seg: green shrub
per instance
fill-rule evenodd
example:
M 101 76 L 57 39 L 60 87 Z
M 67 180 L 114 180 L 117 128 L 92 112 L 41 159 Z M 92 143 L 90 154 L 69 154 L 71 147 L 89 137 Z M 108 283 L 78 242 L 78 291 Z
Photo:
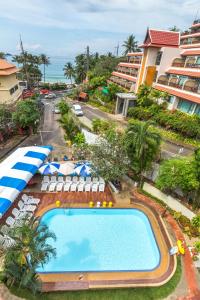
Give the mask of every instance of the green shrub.
M 200 215 L 198 215 L 192 218 L 192 225 L 195 227 L 200 229 Z

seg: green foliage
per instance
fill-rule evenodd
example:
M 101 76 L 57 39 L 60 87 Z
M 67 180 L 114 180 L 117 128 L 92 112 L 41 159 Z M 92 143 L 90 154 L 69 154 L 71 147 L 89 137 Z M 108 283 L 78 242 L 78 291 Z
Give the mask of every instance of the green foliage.
M 195 175 L 195 167 L 194 163 L 191 159 L 185 158 L 174 158 L 176 159 L 172 159 L 164 161 L 160 169 L 159 176 L 156 183 L 157 187 L 165 191 L 173 191 L 178 188 L 182 190 L 185 195 L 186 195 L 193 190 L 196 190 L 199 185 L 199 184 Z
M 130 121 L 125 135 L 125 141 L 128 154 L 131 164 L 132 169 L 139 178 L 140 184 L 142 184 L 142 173 L 150 168 L 152 163 L 157 157 L 160 151 L 161 138 L 158 132 L 150 128 L 151 122 L 141 123 Z
M 200 241 L 198 241 L 194 243 L 195 251 L 198 253 L 200 253 Z
M 197 228 L 200 229 L 200 215 L 198 215 L 192 218 L 192 225 Z
M 123 55 L 125 55 L 125 56 L 130 52 L 137 52 L 135 51 L 139 52 L 138 51 L 140 52 L 141 51 L 139 47 L 138 48 L 138 43 L 135 39 L 135 37 L 132 33 L 130 36 L 129 35 L 126 41 L 125 40 L 122 46 L 125 49 Z
M 78 146 L 84 145 L 85 143 L 85 137 L 83 133 L 81 132 L 79 132 L 75 135 L 74 140 L 74 144 L 76 144 Z
M 77 121 L 74 116 L 70 113 L 62 115 L 62 116 L 59 120 L 59 121 L 65 132 L 65 138 L 73 143 L 76 135 L 80 132 L 79 125 Z
M 102 134 L 109 130 L 113 129 L 115 128 L 115 124 L 112 122 L 101 119 L 100 119 L 97 118 L 92 120 L 92 127 L 94 132 L 100 134 Z
M 93 163 L 94 167 L 98 170 L 98 174 L 107 180 L 107 181 L 119 179 L 127 172 L 128 168 L 129 161 L 127 155 L 124 143 L 123 137 L 121 134 L 114 131 L 110 131 L 105 134 L 99 139 L 97 144 L 91 146 L 91 160 Z
M 5 251 L 4 269 L 3 272 L 5 281 L 8 286 L 14 285 L 18 287 L 31 289 L 33 293 L 39 290 L 40 286 L 40 282 L 37 275 L 36 270 L 39 266 L 44 264 L 48 262 L 51 257 L 56 255 L 55 249 L 49 244 L 47 242 L 50 238 L 55 239 L 55 235 L 51 232 L 49 230 L 47 226 L 43 224 L 39 224 L 37 218 L 32 217 L 28 222 L 26 218 L 20 220 L 20 224 L 19 225 L 9 229 L 6 239 L 9 237 L 12 242 L 9 246 L 6 246 Z M 2 240 L 4 237 L 2 235 Z
M 12 114 L 10 110 L 6 105 L 2 104 L 0 104 L 0 127 L 5 127 L 7 124 L 12 118 Z
M 106 77 L 104 76 L 100 76 L 96 77 L 93 77 L 89 82 L 89 87 L 92 89 L 96 89 L 97 87 L 106 85 Z
M 58 109 L 59 108 L 61 115 L 67 114 L 68 113 L 70 108 L 69 107 L 68 103 L 67 103 L 64 99 L 60 101 L 57 105 Z
M 45 75 L 46 65 L 47 67 L 50 63 L 50 58 L 45 55 L 46 54 L 41 54 L 39 57 L 40 63 L 43 64 L 43 72 L 44 84 L 45 82 Z
M 71 62 L 67 62 L 69 63 L 66 63 L 63 69 L 64 71 L 64 76 L 69 79 L 70 79 L 72 85 L 72 79 L 73 79 L 75 75 L 75 71 L 73 66 Z
M 39 121 L 40 115 L 38 107 L 36 102 L 37 101 L 28 99 L 28 100 L 19 101 L 16 106 L 16 110 L 17 111 L 13 112 L 12 117 L 13 121 L 22 128 L 33 127 L 31 128 L 36 128 L 37 125 Z

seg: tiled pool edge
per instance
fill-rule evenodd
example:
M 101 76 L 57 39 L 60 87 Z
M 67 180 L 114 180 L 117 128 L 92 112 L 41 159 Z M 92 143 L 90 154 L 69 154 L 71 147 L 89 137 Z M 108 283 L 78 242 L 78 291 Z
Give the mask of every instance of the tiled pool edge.
M 62 273 L 58 274 L 47 274 L 39 275 L 43 283 L 43 291 L 64 290 L 71 290 L 90 289 L 101 288 L 128 287 L 151 286 L 159 286 L 165 284 L 172 277 L 175 272 L 176 268 L 176 257 L 172 256 L 168 256 L 168 263 L 166 267 L 165 259 L 162 258 L 161 270 L 159 266 L 154 272 L 113 272 L 115 273 L 110 272 L 98 274 L 94 273 L 81 273 L 65 274 Z M 170 238 L 164 224 L 162 220 L 157 212 L 147 205 L 143 203 L 135 201 L 134 204 L 127 205 L 123 208 L 137 208 L 143 211 L 147 215 L 149 219 L 155 235 L 159 241 L 158 245 L 160 250 L 160 241 L 161 243 L 162 254 L 169 250 L 172 245 Z M 40 211 L 36 212 L 38 216 L 42 215 L 50 209 L 55 208 L 55 205 L 50 205 Z M 73 207 L 89 207 L 87 206 L 79 204 L 74 204 Z M 122 208 L 122 205 L 115 205 L 116 208 Z M 165 249 L 163 249 L 164 245 L 162 245 L 164 243 L 165 245 Z M 162 234 L 162 236 L 158 235 Z M 80 279 L 80 275 L 82 275 Z

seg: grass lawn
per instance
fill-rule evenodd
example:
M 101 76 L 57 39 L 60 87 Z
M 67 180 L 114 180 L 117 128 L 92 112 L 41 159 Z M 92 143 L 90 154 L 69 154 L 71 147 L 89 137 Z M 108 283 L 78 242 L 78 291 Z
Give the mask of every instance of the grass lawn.
M 132 299 L 141 300 L 150 300 L 163 299 L 173 292 L 180 280 L 181 276 L 181 262 L 180 257 L 178 257 L 177 266 L 176 272 L 169 282 L 164 285 L 160 287 L 144 288 L 136 288 L 104 290 L 95 290 L 71 292 L 62 292 L 46 293 L 34 296 L 32 293 L 26 290 L 19 290 L 16 288 L 12 288 L 11 291 L 14 294 L 20 297 L 30 300 L 34 300 L 38 299 L 43 300 L 102 300 L 106 299 L 113 300 L 134 300 Z

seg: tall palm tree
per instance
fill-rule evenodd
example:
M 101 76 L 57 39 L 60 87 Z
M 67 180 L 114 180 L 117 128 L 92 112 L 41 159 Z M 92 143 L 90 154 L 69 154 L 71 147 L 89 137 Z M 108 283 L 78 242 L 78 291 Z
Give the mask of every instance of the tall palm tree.
M 174 26 L 169 28 L 170 31 L 176 32 L 180 32 L 180 30 L 175 24 Z
M 43 64 L 43 70 L 44 82 L 45 84 L 45 73 L 46 65 L 47 67 L 50 63 L 50 58 L 45 55 L 46 54 L 41 54 L 40 56 L 41 64 Z
M 135 37 L 132 33 L 130 36 L 129 35 L 126 41 L 125 40 L 122 46 L 126 49 L 125 50 L 123 54 L 123 55 L 127 55 L 130 52 L 140 51 L 140 49 L 138 49 L 138 43 L 135 39 Z
M 73 141 L 75 136 L 79 131 L 79 129 L 75 121 L 74 120 L 73 116 L 69 113 L 68 114 L 64 114 L 59 121 L 59 122 L 63 128 L 65 132 L 67 140 Z
M 161 141 L 161 137 L 159 133 L 151 129 L 150 126 L 152 124 L 151 120 L 146 122 L 142 123 L 135 122 L 129 123 L 125 136 L 125 143 L 130 161 L 131 161 L 131 166 L 136 175 L 138 176 L 140 185 L 142 185 L 143 177 L 143 172 L 147 170 L 151 165 L 151 164 L 156 158 L 159 153 Z
M 71 62 L 67 62 L 64 67 L 63 69 L 64 71 L 64 76 L 69 79 L 70 79 L 72 85 L 72 78 L 74 78 L 75 74 L 75 72 L 73 66 Z
M 56 255 L 55 249 L 46 241 L 50 238 L 56 239 L 54 233 L 50 232 L 47 226 L 39 223 L 37 218 L 32 217 L 28 223 L 26 218 L 20 220 L 20 224 L 8 230 L 8 232 L 0 238 L 1 243 L 0 244 L 4 249 L 5 254 L 4 267 L 4 275 L 6 282 L 9 286 L 16 285 L 19 287 L 30 288 L 34 292 L 38 291 L 39 286 L 39 282 L 36 270 L 39 266 L 43 265 L 49 261 L 50 257 Z M 5 243 L 4 240 L 7 239 L 7 241 L 9 236 L 9 242 Z

